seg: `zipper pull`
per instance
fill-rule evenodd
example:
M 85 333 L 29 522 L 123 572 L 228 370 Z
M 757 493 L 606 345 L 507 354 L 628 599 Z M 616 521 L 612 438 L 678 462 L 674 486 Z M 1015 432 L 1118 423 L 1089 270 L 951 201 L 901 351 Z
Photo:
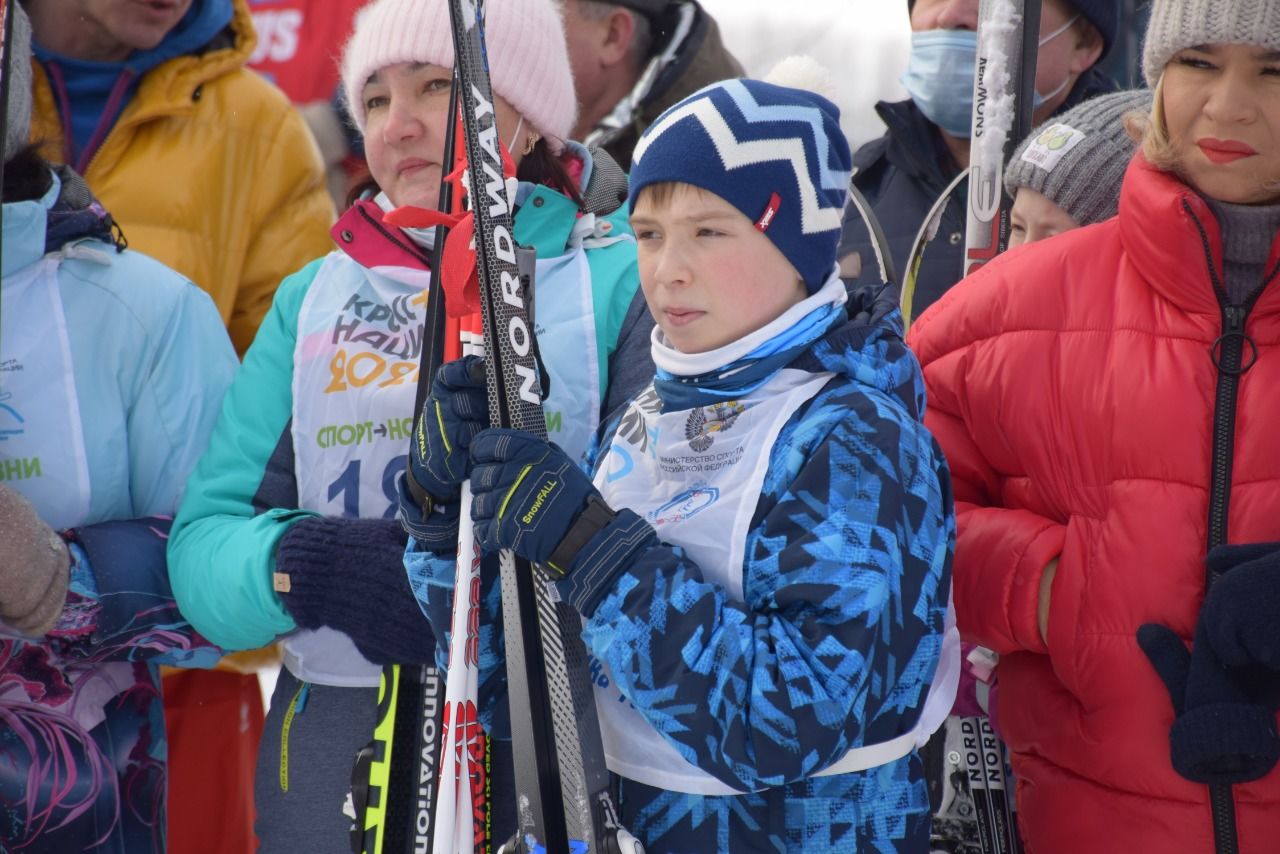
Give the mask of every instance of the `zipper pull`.
M 1232 304 L 1226 306 L 1224 310 L 1227 321 L 1227 327 L 1225 331 L 1228 334 L 1239 334 L 1243 332 L 1245 320 L 1247 313 L 1243 306 Z

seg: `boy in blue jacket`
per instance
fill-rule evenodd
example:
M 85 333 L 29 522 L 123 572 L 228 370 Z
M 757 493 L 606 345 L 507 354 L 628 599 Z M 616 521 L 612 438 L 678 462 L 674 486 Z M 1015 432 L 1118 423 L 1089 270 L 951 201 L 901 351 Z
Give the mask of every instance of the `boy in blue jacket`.
M 925 852 L 928 844 L 928 798 L 917 750 L 951 707 L 959 647 L 948 607 L 954 528 L 948 475 L 939 448 L 922 425 L 924 398 L 919 366 L 901 340 L 901 317 L 892 305 L 850 306 L 834 260 L 851 159 L 834 104 L 810 92 L 738 79 L 709 86 L 673 107 L 646 131 L 635 150 L 629 200 L 645 297 L 658 325 L 651 345 L 658 376 L 605 431 L 586 475 L 556 446 L 515 430 L 488 429 L 470 372 L 458 362 L 443 369 L 427 408 L 439 412 L 414 453 L 412 473 L 436 504 L 447 508 L 464 476 L 471 478 L 476 535 L 486 550 L 508 549 L 553 571 L 561 597 L 582 612 L 585 642 L 603 669 L 595 690 L 603 738 L 625 824 L 651 852 Z M 455 572 L 447 511 L 426 517 L 408 500 L 403 511 L 419 533 L 405 557 L 412 583 L 445 651 Z M 506 718 L 498 579 L 481 574 L 488 623 L 481 635 L 481 699 L 489 726 Z

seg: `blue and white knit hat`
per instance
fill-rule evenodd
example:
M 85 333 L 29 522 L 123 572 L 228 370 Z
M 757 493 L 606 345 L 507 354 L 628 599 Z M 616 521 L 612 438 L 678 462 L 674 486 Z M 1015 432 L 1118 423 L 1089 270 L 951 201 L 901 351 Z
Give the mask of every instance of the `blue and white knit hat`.
M 697 186 L 724 199 L 753 221 L 798 270 L 811 294 L 824 285 L 834 268 L 851 167 L 851 151 L 839 124 L 839 110 L 832 102 L 812 92 L 749 79 L 736 79 L 709 85 L 664 112 L 640 137 L 632 157 L 629 203 L 632 212 L 640 190 L 655 183 L 678 182 Z

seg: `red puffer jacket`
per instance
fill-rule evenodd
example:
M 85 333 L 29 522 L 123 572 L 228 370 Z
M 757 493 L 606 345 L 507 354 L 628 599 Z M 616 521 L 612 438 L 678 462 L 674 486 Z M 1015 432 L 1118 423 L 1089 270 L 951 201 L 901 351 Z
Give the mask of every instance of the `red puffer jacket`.
M 1135 641 L 1143 622 L 1164 622 L 1189 640 L 1203 600 L 1215 423 L 1220 374 L 1212 354 L 1226 322 L 1209 270 L 1222 271 L 1220 228 L 1204 201 L 1173 176 L 1137 157 L 1125 176 L 1118 218 L 1007 253 L 955 288 L 914 325 L 909 339 L 924 367 L 928 396 L 927 424 L 947 454 L 959 516 L 953 591 L 962 634 L 1000 652 L 1001 721 L 1013 752 L 1022 830 L 1030 853 L 1214 854 L 1208 788 L 1186 781 L 1172 770 L 1168 736 L 1174 715 L 1169 695 Z M 1271 281 L 1249 310 L 1244 329 L 1257 349 L 1257 360 L 1239 379 L 1229 483 L 1229 542 L 1280 540 L 1280 281 Z M 1235 787 L 1241 853 L 1280 851 L 1280 769 L 1258 782 Z M 1053 584 L 1047 647 L 1037 629 L 1037 590 L 1044 567 L 1056 556 L 1060 561 Z M 1280 251 L 1277 240 L 1266 268 L 1274 279 Z

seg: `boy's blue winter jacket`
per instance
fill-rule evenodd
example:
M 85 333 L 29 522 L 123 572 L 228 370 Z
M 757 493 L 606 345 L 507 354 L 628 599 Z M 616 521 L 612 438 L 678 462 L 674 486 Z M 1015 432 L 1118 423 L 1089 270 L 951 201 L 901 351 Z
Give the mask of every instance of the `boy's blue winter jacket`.
M 793 414 L 775 444 L 747 543 L 743 605 L 731 601 L 677 546 L 656 546 L 619 577 L 586 620 L 583 636 L 591 654 L 608 663 L 624 694 L 703 770 L 752 794 L 718 797 L 666 792 L 614 777 L 625 825 L 653 852 L 842 852 L 927 850 L 929 800 L 917 754 L 870 770 L 829 777 L 810 777 L 853 747 L 887 741 L 917 722 L 941 653 L 955 532 L 949 478 L 941 452 L 923 425 L 924 396 L 919 365 L 901 340 L 901 318 L 891 305 L 848 307 L 853 319 L 837 325 L 788 367 L 836 375 L 816 396 Z M 486 613 L 480 633 L 482 718 L 497 738 L 509 737 L 497 575 L 486 565 L 482 578 Z M 447 650 L 454 579 L 454 559 L 419 550 L 412 540 L 405 558 L 411 581 L 437 636 L 440 654 Z M 655 684 L 678 672 L 678 684 Z M 606 448 L 617 423 L 605 428 Z

